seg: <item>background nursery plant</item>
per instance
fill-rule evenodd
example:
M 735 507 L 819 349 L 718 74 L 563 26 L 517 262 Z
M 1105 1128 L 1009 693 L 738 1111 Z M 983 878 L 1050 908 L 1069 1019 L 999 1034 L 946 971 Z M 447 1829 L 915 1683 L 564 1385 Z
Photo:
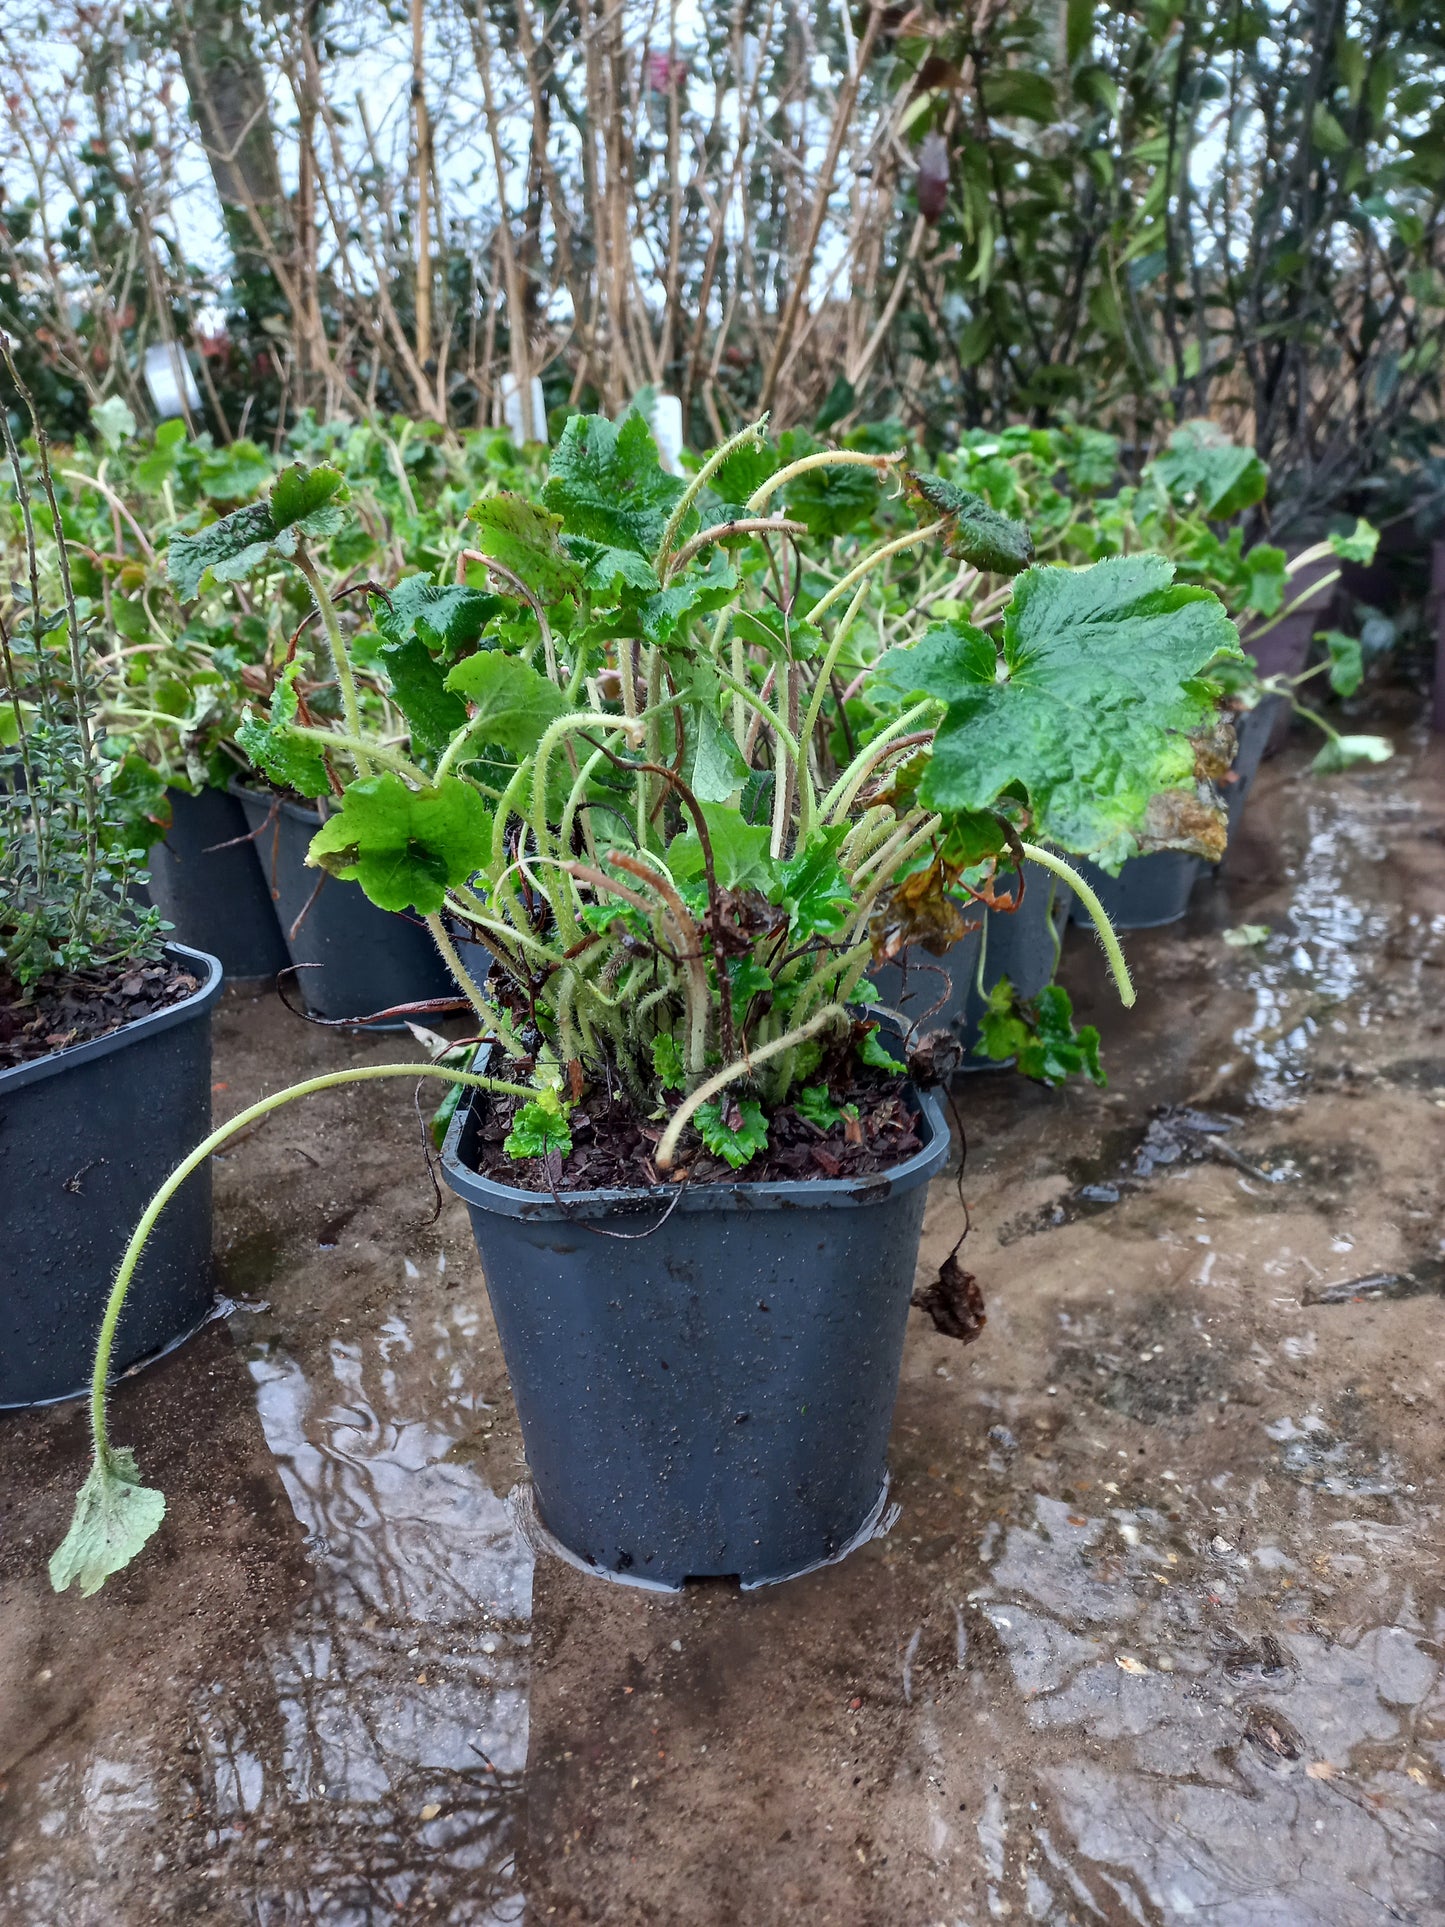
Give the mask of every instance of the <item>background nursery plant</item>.
M 1056 852 L 1074 848 L 1114 864 L 1143 847 L 1216 848 L 1223 820 L 1209 777 L 1227 759 L 1209 669 L 1239 658 L 1233 628 L 1218 601 L 1153 556 L 1122 558 L 1075 571 L 1030 567 L 1029 533 L 972 495 L 875 452 L 815 450 L 785 464 L 752 426 L 712 452 L 689 482 L 665 472 L 641 417 L 569 421 L 539 503 L 503 494 L 476 503 L 460 571 L 483 570 L 489 587 L 410 576 L 372 599 L 402 740 L 365 728 L 346 626 L 314 557 L 347 516 L 345 478 L 330 465 L 283 470 L 266 499 L 170 544 L 169 571 L 182 604 L 283 560 L 307 581 L 319 621 L 302 632 L 265 715 L 248 714 L 237 739 L 270 781 L 327 806 L 309 861 L 359 885 L 377 906 L 423 916 L 507 1077 L 495 1080 L 452 1064 L 371 1066 L 279 1092 L 212 1135 L 159 1192 L 133 1240 L 108 1313 L 94 1380 L 97 1461 L 52 1577 L 91 1588 L 135 1554 L 163 1510 L 106 1441 L 105 1355 L 138 1249 L 171 1191 L 232 1131 L 295 1096 L 353 1078 L 424 1072 L 488 1092 L 511 1185 L 557 1193 L 572 1186 L 581 1137 L 625 1126 L 645 1182 L 758 1176 L 798 1122 L 881 1168 L 909 1149 L 902 1064 L 863 1011 L 869 963 L 919 939 L 945 949 L 964 925 L 956 899 L 988 896 L 996 869 L 1030 858 L 1094 899 Z M 973 564 L 996 609 L 996 634 L 958 617 L 884 658 L 875 677 L 883 712 L 868 740 L 840 757 L 819 722 L 837 663 L 878 569 L 894 556 L 931 547 Z M 809 571 L 802 524 L 787 511 L 800 485 L 856 469 L 904 485 L 915 519 L 825 584 Z M 334 679 L 341 719 L 333 727 L 302 716 L 296 683 L 325 665 Z M 462 921 L 492 952 L 491 973 L 480 983 L 459 959 L 447 920 Z M 1133 997 L 1117 942 L 1100 912 L 1099 925 L 1124 1001 Z

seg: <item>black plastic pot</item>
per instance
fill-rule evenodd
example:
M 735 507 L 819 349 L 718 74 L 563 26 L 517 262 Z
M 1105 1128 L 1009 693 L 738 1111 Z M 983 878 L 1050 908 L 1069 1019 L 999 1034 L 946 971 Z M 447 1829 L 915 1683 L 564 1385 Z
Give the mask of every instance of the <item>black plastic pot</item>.
M 784 1579 L 844 1555 L 872 1525 L 887 1489 L 886 1454 L 928 1182 L 947 1155 L 950 1137 L 935 1099 L 919 1094 L 925 1148 L 894 1171 L 859 1181 L 709 1184 L 687 1189 L 662 1223 L 672 1189 L 591 1192 L 556 1200 L 493 1183 L 474 1169 L 480 1100 L 459 1107 L 441 1155 L 446 1182 L 467 1202 L 518 1410 L 539 1519 L 567 1551 L 598 1571 L 676 1589 L 689 1578 L 728 1576 L 748 1587 Z M 593 1230 L 639 1232 L 655 1224 L 653 1235 L 626 1243 Z
M 341 881 L 305 864 L 305 855 L 321 821 L 313 809 L 238 787 L 236 793 L 252 830 L 260 829 L 255 846 L 264 879 L 276 905 L 282 937 L 293 965 L 316 966 L 297 971 L 298 994 L 314 1014 L 333 1019 L 358 1018 L 398 1004 L 455 994 L 455 986 L 425 926 L 417 920 L 376 908 L 354 882 Z
M 1279 724 L 1279 712 L 1290 707 L 1284 696 L 1269 696 L 1249 710 L 1234 717 L 1237 745 L 1232 770 L 1234 780 L 1223 788 L 1229 839 L 1233 840 L 1246 801 L 1259 770 L 1269 742 Z
M 922 1032 L 950 1029 L 963 1046 L 962 1070 L 998 1069 L 1000 1065 L 973 1054 L 988 993 L 1006 974 L 1021 997 L 1034 997 L 1053 978 L 1062 926 L 1066 923 L 1072 894 L 1037 864 L 1025 862 L 1025 895 L 1017 912 L 982 911 L 980 927 L 939 958 L 918 949 L 908 952 L 906 964 L 887 964 L 868 972 L 878 1003 L 895 1010 Z M 976 906 L 964 912 L 971 918 L 980 914 Z
M 229 984 L 268 982 L 290 961 L 253 843 L 245 840 L 249 827 L 240 801 L 225 790 L 206 788 L 194 794 L 172 788 L 168 793 L 173 818 L 165 839 L 149 851 L 150 900 L 173 926 L 175 939 L 219 958 Z
M 184 1002 L 135 1021 L 113 1034 L 0 1073 L 0 1407 L 32 1405 L 79 1394 L 87 1388 L 99 1325 L 117 1266 L 140 1214 L 160 1183 L 209 1131 L 211 1111 L 211 1011 L 223 983 L 219 960 L 173 943 L 168 952 L 192 967 L 202 987 Z M 209 1163 L 191 1177 L 162 1215 L 140 1262 L 116 1340 L 113 1359 L 117 1372 L 174 1344 L 204 1322 L 211 1308 L 211 1183 Z
M 1164 851 L 1126 860 L 1116 878 L 1086 860 L 1077 866 L 1099 898 L 1112 925 L 1121 931 L 1163 926 L 1181 919 L 1187 910 L 1192 889 L 1203 867 L 1200 858 L 1173 851 Z M 1076 897 L 1071 911 L 1074 923 L 1089 922 L 1088 913 Z

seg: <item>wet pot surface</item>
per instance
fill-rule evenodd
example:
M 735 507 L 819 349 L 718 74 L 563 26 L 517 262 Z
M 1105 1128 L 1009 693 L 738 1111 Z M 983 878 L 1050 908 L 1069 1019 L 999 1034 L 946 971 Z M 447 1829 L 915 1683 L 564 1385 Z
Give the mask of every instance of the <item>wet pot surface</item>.
M 948 1132 L 935 1101 L 924 1096 L 924 1149 L 890 1172 L 862 1180 L 696 1186 L 666 1215 L 647 1191 L 548 1198 L 495 1184 L 472 1169 L 478 1109 L 459 1111 L 442 1155 L 446 1179 L 468 1204 L 515 1395 L 541 1520 L 569 1552 L 602 1571 L 673 1588 L 696 1577 L 728 1577 L 759 1585 L 839 1557 L 869 1523 L 884 1496 L 886 1448 L 928 1180 L 948 1153 Z

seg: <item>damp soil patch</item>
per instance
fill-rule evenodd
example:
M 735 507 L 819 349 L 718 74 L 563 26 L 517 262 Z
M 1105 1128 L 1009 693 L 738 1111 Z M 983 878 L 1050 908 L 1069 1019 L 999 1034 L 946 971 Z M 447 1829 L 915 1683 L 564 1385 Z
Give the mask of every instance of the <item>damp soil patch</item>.
M 758 1183 L 855 1179 L 883 1173 L 922 1150 L 918 1117 L 905 1100 L 906 1080 L 896 1075 L 864 1069 L 846 1088 L 839 1082 L 829 1089 L 832 1102 L 844 1114 L 825 1129 L 786 1104 L 770 1114 L 768 1145 L 740 1170 L 708 1152 L 690 1131 L 679 1148 L 674 1173 L 688 1183 Z M 590 1093 L 568 1114 L 574 1149 L 568 1155 L 512 1159 L 503 1148 L 520 1101 L 509 1097 L 489 1098 L 474 1141 L 478 1172 L 494 1182 L 530 1192 L 570 1194 L 663 1185 L 652 1158 L 668 1121 L 641 1115 L 624 1092 Z
M 199 980 L 187 967 L 166 957 L 153 962 L 132 962 L 111 968 L 43 977 L 26 992 L 9 975 L 0 975 L 0 1070 L 11 1069 L 109 1035 L 127 1025 L 184 1000 L 200 988 Z

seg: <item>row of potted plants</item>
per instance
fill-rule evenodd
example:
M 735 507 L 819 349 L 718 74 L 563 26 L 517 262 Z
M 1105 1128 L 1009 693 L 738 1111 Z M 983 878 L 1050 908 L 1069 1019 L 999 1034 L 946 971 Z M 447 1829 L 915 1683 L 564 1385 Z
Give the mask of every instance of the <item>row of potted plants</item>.
M 360 511 L 335 463 L 293 464 L 258 502 L 168 533 L 165 568 L 186 629 L 231 595 L 245 620 L 283 608 L 289 634 L 227 738 L 280 799 L 240 797 L 276 850 L 309 799 L 306 864 L 339 903 L 422 927 L 474 1019 L 472 1040 L 439 1062 L 356 1068 L 277 1094 L 194 1145 L 142 1214 L 107 1305 L 91 1384 L 96 1460 L 52 1576 L 90 1590 L 135 1554 L 163 1511 L 105 1428 L 106 1380 L 141 1327 L 125 1296 L 154 1270 L 156 1229 L 174 1224 L 217 1143 L 279 1103 L 357 1077 L 428 1076 L 449 1085 L 443 1168 L 472 1211 L 545 1521 L 600 1569 L 672 1583 L 710 1571 L 768 1580 L 841 1552 L 876 1504 L 927 1177 L 947 1153 L 947 1133 L 925 1085 L 950 1069 L 949 1053 L 888 996 L 897 963 L 1032 926 L 1053 951 L 1062 890 L 1097 921 L 1126 999 L 1132 995 L 1113 931 L 1071 855 L 1114 868 L 1151 849 L 1211 858 L 1223 848 L 1228 694 L 1244 672 L 1236 630 L 1218 596 L 1149 552 L 1040 568 L 1026 527 L 947 475 L 916 472 L 897 453 L 772 445 L 758 423 L 679 478 L 662 469 L 644 421 L 574 417 L 538 494 L 486 489 L 470 507 L 462 542 L 433 570 L 339 584 L 333 569 Z M 1055 987 L 1005 978 L 980 1013 L 986 1050 L 1050 1077 L 1099 1067 Z M 827 528 L 863 484 L 871 494 L 866 534 Z M 110 698 L 112 728 L 184 713 Z M 147 666 L 176 641 L 142 594 L 157 639 Z M 481 945 L 489 975 L 458 949 L 459 930 Z M 14 707 L 27 750 L 36 732 L 24 696 Z

